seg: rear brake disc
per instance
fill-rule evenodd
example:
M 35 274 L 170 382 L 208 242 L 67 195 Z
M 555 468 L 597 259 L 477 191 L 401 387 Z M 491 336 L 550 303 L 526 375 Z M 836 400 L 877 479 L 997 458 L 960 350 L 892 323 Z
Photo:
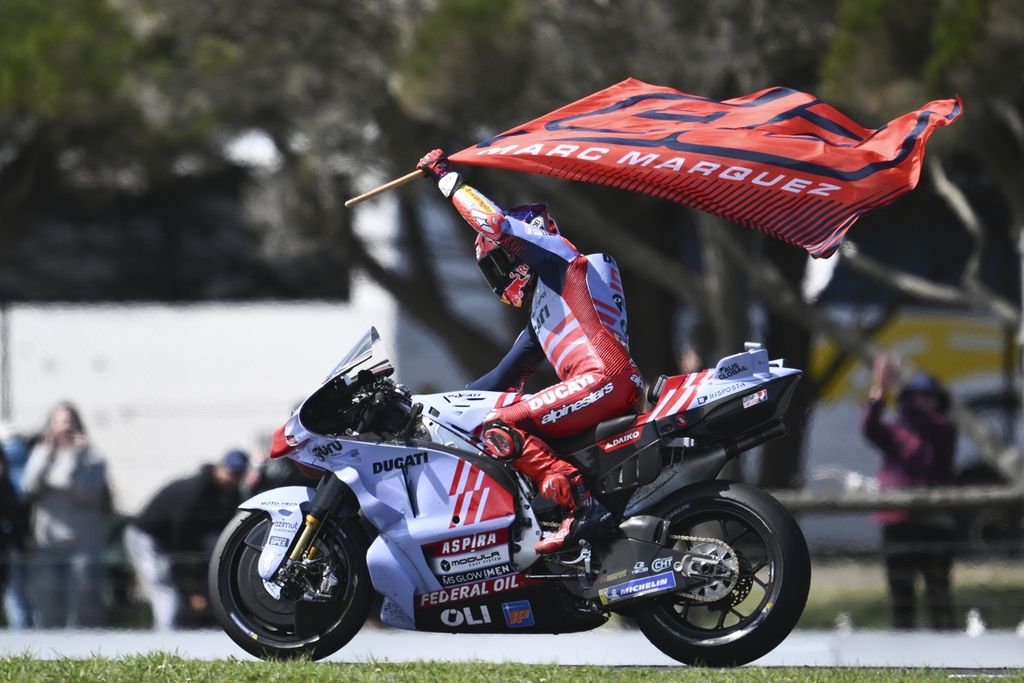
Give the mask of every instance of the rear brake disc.
M 690 547 L 682 559 L 673 565 L 674 571 L 697 583 L 686 591 L 680 591 L 675 594 L 700 603 L 709 603 L 718 601 L 730 595 L 732 591 L 743 583 L 739 574 L 740 564 L 735 552 L 730 546 L 718 539 L 688 536 L 672 535 L 670 539 L 689 543 Z M 741 602 L 745 595 L 739 598 Z

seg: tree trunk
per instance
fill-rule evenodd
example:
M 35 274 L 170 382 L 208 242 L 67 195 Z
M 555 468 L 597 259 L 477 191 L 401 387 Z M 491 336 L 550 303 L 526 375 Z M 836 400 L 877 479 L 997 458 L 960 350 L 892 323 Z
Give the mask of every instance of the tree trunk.
M 785 419 L 789 434 L 764 445 L 758 478 L 759 486 L 775 489 L 797 488 L 802 484 L 803 454 L 807 429 L 818 393 L 816 384 L 809 371 L 813 335 L 810 329 L 795 322 L 790 318 L 768 311 L 767 316 L 766 347 L 773 358 L 784 357 L 788 366 L 804 369 L 804 374 L 795 391 Z M 765 240 L 763 256 L 776 266 L 794 291 L 799 291 L 806 266 L 807 255 L 798 248 L 773 240 Z

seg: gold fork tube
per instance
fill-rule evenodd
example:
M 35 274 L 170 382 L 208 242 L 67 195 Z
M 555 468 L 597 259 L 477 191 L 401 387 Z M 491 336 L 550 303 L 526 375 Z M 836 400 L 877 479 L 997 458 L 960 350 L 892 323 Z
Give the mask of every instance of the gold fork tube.
M 305 517 L 305 527 L 298 541 L 289 556 L 289 560 L 296 561 L 301 560 L 304 553 L 321 523 L 320 520 L 308 514 Z

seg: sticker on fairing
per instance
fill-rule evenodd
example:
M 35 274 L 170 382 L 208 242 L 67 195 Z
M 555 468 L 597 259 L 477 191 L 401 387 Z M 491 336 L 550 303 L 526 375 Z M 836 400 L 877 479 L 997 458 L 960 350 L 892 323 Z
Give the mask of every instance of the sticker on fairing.
M 764 389 L 743 398 L 742 403 L 744 410 L 763 402 L 767 399 L 767 391 Z
M 486 532 L 450 538 L 423 546 L 425 552 L 432 557 L 449 556 L 481 551 L 493 547 L 507 544 L 508 540 L 507 530 L 501 529 L 491 532 Z
M 493 579 L 447 587 L 440 590 L 419 595 L 419 604 L 420 608 L 454 603 L 491 596 L 495 594 L 520 589 L 524 584 L 521 572 Z
M 524 628 L 536 625 L 530 601 L 525 600 L 502 603 L 502 608 L 506 623 L 509 628 Z
M 501 564 L 506 564 L 510 562 L 509 550 L 507 546 L 493 548 L 478 552 L 448 557 L 434 557 L 429 560 L 430 567 L 436 575 L 445 575 L 461 573 Z
M 503 564 L 458 574 L 438 576 L 439 582 L 444 586 L 449 586 L 472 582 L 495 577 L 502 576 L 514 573 L 514 570 L 510 564 Z
M 674 588 L 676 584 L 674 574 L 669 572 L 637 579 L 598 590 L 602 604 L 608 604 L 622 600 L 633 598 Z

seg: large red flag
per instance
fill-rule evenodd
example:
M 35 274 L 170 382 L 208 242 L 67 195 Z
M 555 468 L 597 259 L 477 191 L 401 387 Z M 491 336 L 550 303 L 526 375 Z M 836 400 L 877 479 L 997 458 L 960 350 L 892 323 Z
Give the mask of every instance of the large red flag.
M 963 112 L 961 99 L 936 100 L 875 130 L 863 128 L 832 107 L 809 94 L 785 88 L 773 88 L 722 102 L 629 79 L 450 156 L 453 162 L 558 176 L 641 192 L 699 208 L 805 248 L 813 257 L 827 257 L 837 249 L 844 235 L 860 215 L 891 202 L 917 185 L 927 139 L 936 127 L 952 123 Z

